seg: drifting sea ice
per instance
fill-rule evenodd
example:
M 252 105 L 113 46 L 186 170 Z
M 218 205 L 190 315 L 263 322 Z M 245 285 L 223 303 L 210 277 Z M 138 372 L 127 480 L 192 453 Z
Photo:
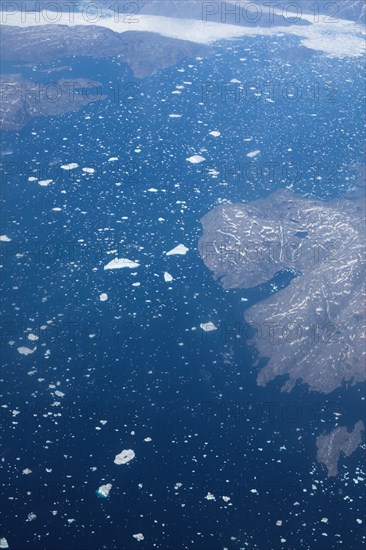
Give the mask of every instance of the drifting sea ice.
M 109 495 L 110 491 L 112 487 L 112 484 L 108 483 L 109 484 L 101 485 L 96 492 L 97 495 L 102 498 L 107 498 Z
M 132 268 L 139 267 L 140 264 L 131 260 L 124 258 L 116 258 L 112 260 L 109 263 L 104 266 L 104 270 L 116 269 L 125 268 Z
M 208 332 L 217 330 L 217 328 L 211 321 L 206 323 L 201 323 L 200 326 L 201 329 Z
M 192 164 L 197 164 L 202 162 L 206 160 L 204 156 L 203 158 L 201 155 L 194 155 L 185 159 Z
M 135 458 L 135 453 L 133 450 L 129 449 L 127 450 L 122 450 L 121 453 L 120 453 L 115 456 L 114 463 L 118 465 L 122 464 L 126 464 L 134 458 Z
M 167 256 L 174 255 L 184 255 L 190 250 L 182 244 L 179 244 L 174 248 L 166 253 Z

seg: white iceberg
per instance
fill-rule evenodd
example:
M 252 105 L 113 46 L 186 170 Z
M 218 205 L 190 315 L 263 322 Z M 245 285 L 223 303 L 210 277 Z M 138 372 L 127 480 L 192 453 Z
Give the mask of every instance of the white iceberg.
M 108 483 L 109 484 L 101 485 L 96 492 L 97 495 L 102 498 L 107 498 L 109 495 L 110 491 L 112 487 L 112 484 Z
M 174 255 L 184 255 L 190 250 L 182 244 L 179 244 L 174 248 L 166 253 L 167 256 Z
M 133 539 L 134 537 L 137 541 L 141 541 L 144 540 L 144 535 L 141 533 L 136 533 L 138 534 L 133 534 Z
M 169 282 L 173 281 L 173 278 L 171 274 L 167 272 L 164 272 L 164 280 L 165 282 Z
M 76 163 L 68 163 L 70 164 L 62 165 L 61 164 L 61 169 L 66 170 L 70 170 L 78 168 L 79 165 Z
M 83 166 L 82 170 L 84 173 L 88 173 L 91 174 L 95 173 L 95 169 L 94 168 L 84 167 Z
M 201 323 L 200 326 L 201 329 L 207 332 L 213 331 L 217 330 L 217 327 L 211 321 L 206 323 Z
M 46 180 L 39 180 L 38 183 L 40 186 L 47 186 L 54 181 L 52 179 L 48 179 Z
M 118 465 L 122 464 L 126 464 L 134 458 L 135 458 L 135 453 L 133 450 L 129 449 L 127 450 L 122 450 L 121 453 L 120 453 L 115 456 L 114 463 Z
M 259 154 L 260 154 L 260 150 L 254 150 L 256 151 L 249 152 L 246 156 L 250 158 L 254 158 L 255 157 Z
M 0 540 L 0 549 L 5 549 L 9 548 L 9 546 L 6 538 L 4 537 L 3 536 Z
M 210 135 L 214 137 L 218 137 L 222 134 L 218 131 L 213 131 L 209 132 L 209 134 Z
M 202 162 L 206 160 L 205 157 L 204 157 L 200 155 L 194 155 L 185 159 L 192 164 L 197 164 Z
M 139 267 L 140 264 L 131 260 L 124 258 L 116 258 L 112 260 L 108 263 L 108 264 L 104 266 L 104 270 L 114 269 L 127 268 L 132 268 Z
M 0 237 L 0 241 L 5 242 L 9 242 L 12 240 L 6 235 L 1 235 Z
M 24 355 L 28 355 L 34 353 L 34 352 L 37 348 L 36 347 L 32 349 L 29 348 L 24 346 L 21 346 L 17 348 L 17 350 L 20 354 Z
M 100 301 L 107 301 L 108 299 L 108 294 L 106 293 L 101 293 L 99 297 Z

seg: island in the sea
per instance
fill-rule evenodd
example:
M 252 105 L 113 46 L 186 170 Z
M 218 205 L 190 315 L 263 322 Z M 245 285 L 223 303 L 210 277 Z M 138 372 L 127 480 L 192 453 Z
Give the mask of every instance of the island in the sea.
M 288 375 L 283 388 L 289 392 L 297 381 L 305 383 L 314 391 L 329 393 L 346 383 L 351 384 L 365 381 L 365 285 L 364 268 L 365 201 L 363 196 L 351 199 L 336 199 L 326 202 L 302 197 L 286 189 L 282 189 L 265 198 L 246 204 L 220 204 L 200 220 L 204 230 L 199 242 L 199 252 L 204 262 L 226 289 L 241 288 L 253 288 L 261 284 L 272 285 L 273 292 L 265 299 L 254 304 L 245 311 L 245 320 L 254 330 L 256 337 L 249 340 L 258 349 L 260 368 L 257 380 L 261 386 L 280 376 Z M 337 474 L 338 459 L 341 453 L 350 456 L 360 444 L 363 424 L 360 420 L 350 434 L 345 427 L 338 427 L 330 433 L 317 437 L 318 461 L 326 465 L 329 477 Z M 286 288 L 278 289 L 273 281 L 276 275 L 287 270 L 292 272 L 293 278 Z
M 266 361 L 258 376 L 258 385 L 264 385 L 282 374 L 288 376 L 284 389 L 290 390 L 298 380 L 308 384 L 311 390 L 327 393 L 331 392 L 346 382 L 353 384 L 365 380 L 365 326 L 364 301 L 365 295 L 364 224 L 365 206 L 363 200 L 336 199 L 328 202 L 304 198 L 286 189 L 275 192 L 266 198 L 245 204 L 225 204 L 217 206 L 201 220 L 204 231 L 199 242 L 199 252 L 204 262 L 226 289 L 239 288 L 252 288 L 271 281 L 279 272 L 290 271 L 295 275 L 288 286 L 257 303 L 245 311 L 245 321 L 254 327 L 257 336 L 251 340 L 258 350 L 262 361 Z
M 358 421 L 355 425 L 353 430 L 349 432 L 346 427 L 338 427 L 331 431 L 330 433 L 318 436 L 316 441 L 317 451 L 317 460 L 325 465 L 328 471 L 328 477 L 335 477 L 338 473 L 338 461 L 342 452 L 347 458 L 355 451 L 362 441 L 362 433 L 364 430 L 364 425 L 362 421 Z

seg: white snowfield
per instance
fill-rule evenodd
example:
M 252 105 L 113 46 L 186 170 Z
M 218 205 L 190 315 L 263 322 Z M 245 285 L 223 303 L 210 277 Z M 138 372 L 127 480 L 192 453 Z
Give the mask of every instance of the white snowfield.
M 38 12 L 25 12 L 14 8 L 10 11 L 2 11 L 2 24 L 23 27 L 54 24 L 71 26 L 82 25 L 95 25 L 107 28 L 118 33 L 129 31 L 145 31 L 157 33 L 163 36 L 205 44 L 247 36 L 282 36 L 287 35 L 298 36 L 303 46 L 319 51 L 329 57 L 361 57 L 364 52 L 363 27 L 351 21 L 340 19 L 329 21 L 326 17 L 314 23 L 314 14 L 302 14 L 297 16 L 297 22 L 288 26 L 242 26 L 215 22 L 191 19 L 180 19 L 169 17 L 138 14 L 133 24 L 120 14 L 116 18 L 111 11 L 105 10 L 103 14 L 91 17 L 90 11 L 76 13 L 66 8 L 62 13 L 60 9 L 56 18 L 46 10 Z M 273 12 L 283 17 L 282 9 L 273 8 Z M 310 25 L 298 25 L 300 19 L 308 21 Z M 268 13 L 262 13 L 263 18 L 268 18 Z

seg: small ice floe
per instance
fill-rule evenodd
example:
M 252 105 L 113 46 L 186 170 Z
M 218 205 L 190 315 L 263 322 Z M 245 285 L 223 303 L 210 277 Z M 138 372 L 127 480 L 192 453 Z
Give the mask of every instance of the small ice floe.
M 35 347 L 32 349 L 29 348 L 24 346 L 21 346 L 17 348 L 17 351 L 22 355 L 27 355 L 31 354 L 35 352 L 37 348 Z
M 169 117 L 172 118 L 180 118 L 183 116 L 180 114 L 176 114 L 172 113 L 174 114 L 169 114 Z
M 144 535 L 141 533 L 136 533 L 138 534 L 133 534 L 133 538 L 134 538 L 138 541 L 143 541 L 144 539 Z
M 171 274 L 167 272 L 164 272 L 164 280 L 165 282 L 169 282 L 173 281 L 173 278 Z
M 0 538 L 0 549 L 5 549 L 9 548 L 9 546 L 6 538 L 5 537 L 1 537 L 3 538 Z
M 29 333 L 27 337 L 28 339 L 28 340 L 32 341 L 36 341 L 40 338 L 38 336 L 32 333 Z
M 38 183 L 40 186 L 46 186 L 50 185 L 53 181 L 52 179 L 48 179 L 46 180 L 39 180 Z
M 99 297 L 99 300 L 103 302 L 108 300 L 108 294 L 106 293 L 101 293 Z
M 201 323 L 200 326 L 201 329 L 207 332 L 209 332 L 217 330 L 217 328 L 211 321 L 206 323 Z
M 6 235 L 1 235 L 0 237 L 0 241 L 3 242 L 9 242 L 12 240 Z
M 104 266 L 104 270 L 117 269 L 124 268 L 128 268 L 133 269 L 131 268 L 139 267 L 140 264 L 134 261 L 124 258 L 116 258 L 112 260 L 109 263 Z
M 88 167 L 84 167 L 83 169 L 82 167 L 82 170 L 84 173 L 93 174 L 95 173 L 95 169 L 93 168 Z
M 108 498 L 110 491 L 112 487 L 112 484 L 108 483 L 109 484 L 102 485 L 97 489 L 96 493 L 98 497 L 103 498 Z
M 214 137 L 218 137 L 222 134 L 218 131 L 213 131 L 209 132 L 209 134 L 210 135 Z
M 61 169 L 66 170 L 72 170 L 78 168 L 79 165 L 76 163 L 68 163 L 70 164 L 61 165 Z
M 32 470 L 28 468 L 26 468 L 22 470 L 22 474 L 27 475 L 31 474 L 32 472 Z
M 246 156 L 250 158 L 253 158 L 260 154 L 260 150 L 254 150 L 256 151 L 249 152 Z
M 152 438 L 150 437 L 146 437 L 145 439 L 144 437 L 144 442 L 151 442 L 152 440 Z
M 214 495 L 212 493 L 208 492 L 206 496 L 204 498 L 207 500 L 216 500 Z
M 135 458 L 135 453 L 133 450 L 129 449 L 127 450 L 122 450 L 121 453 L 120 453 L 115 456 L 114 463 L 118 465 L 123 464 L 125 464 L 129 462 L 133 459 Z
M 230 497 L 226 496 L 222 496 L 222 498 L 224 501 L 225 502 L 229 502 L 231 500 Z
M 174 248 L 166 253 L 167 256 L 174 255 L 184 255 L 190 250 L 182 244 L 180 244 Z
M 33 521 L 35 520 L 37 516 L 32 512 L 30 512 L 27 517 L 27 520 L 25 521 Z
M 185 159 L 192 164 L 197 164 L 202 162 L 206 160 L 205 157 L 204 157 L 200 155 L 194 155 Z
M 276 526 L 280 527 L 281 525 L 282 527 L 282 522 L 283 524 L 282 520 L 277 520 L 276 522 Z

